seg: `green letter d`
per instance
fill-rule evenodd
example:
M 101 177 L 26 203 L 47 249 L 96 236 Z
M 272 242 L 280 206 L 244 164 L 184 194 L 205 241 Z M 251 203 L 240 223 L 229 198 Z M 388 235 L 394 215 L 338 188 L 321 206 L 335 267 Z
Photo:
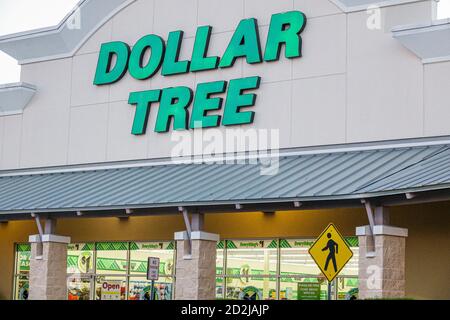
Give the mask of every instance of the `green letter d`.
M 102 44 L 101 49 L 99 55 L 96 72 L 94 80 L 94 85 L 101 85 L 113 83 L 119 80 L 124 76 L 126 71 L 130 52 L 130 48 L 127 44 L 123 42 L 118 41 L 116 42 L 111 42 Z M 111 67 L 112 59 L 114 55 L 117 57 L 114 67 Z

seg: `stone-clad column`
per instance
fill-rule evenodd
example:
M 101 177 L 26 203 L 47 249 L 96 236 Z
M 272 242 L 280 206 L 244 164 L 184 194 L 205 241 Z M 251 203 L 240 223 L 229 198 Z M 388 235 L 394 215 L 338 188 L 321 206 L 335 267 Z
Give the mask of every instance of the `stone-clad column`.
M 405 297 L 405 252 L 406 238 L 408 235 L 408 230 L 406 229 L 382 225 L 375 225 L 373 230 L 374 236 L 372 238 L 369 226 L 358 227 L 355 232 L 359 239 L 359 299 L 365 299 L 388 298 L 401 298 Z
M 67 300 L 67 244 L 70 243 L 70 238 L 49 234 L 44 234 L 40 243 L 40 235 L 33 235 L 28 238 L 31 245 L 30 270 L 29 275 L 29 300 Z
M 192 244 L 191 252 L 189 255 L 189 250 L 190 244 L 188 240 L 187 232 L 179 232 L 175 233 L 175 239 L 177 243 L 176 276 L 175 287 L 175 300 L 211 300 L 215 299 L 216 280 L 216 246 L 219 239 L 219 235 L 198 231 L 191 232 Z

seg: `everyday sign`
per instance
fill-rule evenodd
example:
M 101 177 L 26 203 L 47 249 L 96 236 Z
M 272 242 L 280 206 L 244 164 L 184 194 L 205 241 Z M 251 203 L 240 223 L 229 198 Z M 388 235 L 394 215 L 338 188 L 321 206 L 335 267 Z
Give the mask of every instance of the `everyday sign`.
M 135 80 L 148 80 L 160 70 L 163 76 L 172 76 L 186 73 L 228 68 L 233 67 L 237 58 L 244 58 L 248 64 L 278 61 L 283 47 L 287 59 L 301 57 L 302 39 L 300 35 L 306 26 L 306 17 L 301 11 L 292 11 L 272 15 L 267 35 L 267 41 L 263 52 L 260 42 L 257 20 L 252 18 L 240 21 L 222 57 L 208 55 L 209 43 L 212 31 L 212 26 L 202 26 L 198 27 L 190 60 L 179 61 L 179 55 L 183 39 L 183 31 L 170 32 L 166 43 L 160 36 L 152 34 L 144 36 L 135 43 L 132 50 L 128 44 L 118 41 L 105 43 L 101 45 L 94 82 L 95 86 L 116 83 L 128 72 Z M 228 81 L 217 81 L 197 84 L 195 95 L 191 88 L 183 86 L 136 92 L 131 92 L 129 96 L 129 104 L 137 106 L 131 133 L 137 135 L 145 134 L 151 105 L 159 102 L 159 108 L 154 132 L 167 132 L 172 124 L 173 130 L 185 130 L 190 129 L 237 125 L 253 123 L 255 112 L 241 110 L 255 105 L 256 95 L 246 91 L 259 89 L 261 77 L 255 76 Z M 222 116 L 208 114 L 208 112 L 223 108 Z M 225 101 L 216 95 L 227 93 Z M 150 49 L 150 58 L 143 59 Z M 192 111 L 187 110 L 193 104 Z

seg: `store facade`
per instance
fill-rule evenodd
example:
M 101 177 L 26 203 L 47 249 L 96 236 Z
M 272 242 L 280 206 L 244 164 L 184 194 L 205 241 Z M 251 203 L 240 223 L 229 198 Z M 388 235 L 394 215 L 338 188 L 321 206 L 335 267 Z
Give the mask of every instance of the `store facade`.
M 216 299 L 244 299 L 245 294 L 256 294 L 258 300 L 266 299 L 286 299 L 290 300 L 301 299 L 303 291 L 299 290 L 299 284 L 315 285 L 318 290 L 317 299 L 326 300 L 327 286 L 313 260 L 309 257 L 308 250 L 313 241 L 305 239 L 263 239 L 247 240 L 222 240 L 217 243 L 216 284 Z M 174 265 L 175 251 L 174 242 L 101 242 L 97 243 L 80 243 L 68 245 L 67 260 L 68 300 L 101 300 L 101 285 L 104 281 L 121 283 L 121 300 L 143 300 L 149 298 L 151 282 L 146 278 L 147 266 L 147 257 L 160 257 L 160 278 L 156 284 L 156 299 L 161 300 L 169 300 L 174 298 L 174 282 L 175 272 Z M 14 300 L 24 300 L 28 298 L 29 288 L 29 265 L 32 247 L 28 244 L 17 244 L 16 248 Z M 358 283 L 358 256 L 357 237 L 347 239 L 356 255 L 336 281 L 336 298 L 341 300 L 348 299 L 352 293 L 356 298 Z
M 146 279 L 147 257 L 160 257 L 160 278 L 156 283 L 156 299 L 326 299 L 327 284 L 308 252 L 313 241 L 331 221 L 337 225 L 353 252 L 353 258 L 332 284 L 333 299 L 410 297 L 420 299 L 450 299 L 447 273 L 449 254 L 438 249 L 448 244 L 450 197 L 450 90 L 450 50 L 445 44 L 450 34 L 449 21 L 434 21 L 435 1 L 265 0 L 84 0 L 57 27 L 1 37 L 0 49 L 17 59 L 22 66 L 21 83 L 0 86 L 0 242 L 0 299 L 149 299 L 150 282 Z

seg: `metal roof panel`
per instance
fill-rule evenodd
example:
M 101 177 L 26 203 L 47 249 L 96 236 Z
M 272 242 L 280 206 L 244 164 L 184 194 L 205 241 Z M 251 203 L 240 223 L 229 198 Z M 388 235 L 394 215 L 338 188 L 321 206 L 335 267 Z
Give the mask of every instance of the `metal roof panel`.
M 262 175 L 260 162 L 210 164 L 202 163 L 152 165 L 93 170 L 0 176 L 0 213 L 17 212 L 45 212 L 45 210 L 58 210 L 63 211 L 75 208 L 88 208 L 149 206 L 168 207 L 181 204 L 214 204 L 215 202 L 282 201 L 305 198 L 320 201 L 326 199 L 352 199 L 378 193 L 396 193 L 417 188 L 447 188 L 450 183 L 450 144 L 397 148 L 378 150 L 357 150 L 343 152 L 289 155 L 280 157 L 278 174 L 270 175 Z

